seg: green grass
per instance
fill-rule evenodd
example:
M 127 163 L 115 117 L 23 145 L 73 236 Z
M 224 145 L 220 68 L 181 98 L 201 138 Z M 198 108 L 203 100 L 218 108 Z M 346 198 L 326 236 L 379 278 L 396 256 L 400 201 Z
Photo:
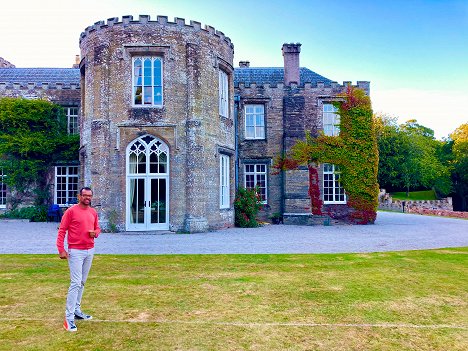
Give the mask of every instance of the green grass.
M 393 199 L 402 200 L 436 200 L 437 198 L 435 193 L 434 190 L 429 190 L 425 191 L 417 191 L 409 192 L 409 196 L 407 198 L 406 193 L 407 192 L 397 192 L 391 193 L 391 195 Z
M 293 255 L 96 255 L 83 299 L 83 310 L 96 318 L 92 321 L 78 321 L 78 333 L 67 333 L 61 327 L 68 282 L 68 268 L 65 262 L 52 255 L 0 255 L 0 350 L 445 350 L 468 350 L 468 248 L 438 250 L 363 254 Z

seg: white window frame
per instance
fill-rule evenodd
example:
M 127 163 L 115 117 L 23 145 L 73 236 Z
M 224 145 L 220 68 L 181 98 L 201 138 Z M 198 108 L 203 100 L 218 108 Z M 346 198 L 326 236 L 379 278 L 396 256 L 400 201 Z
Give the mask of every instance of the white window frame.
M 78 111 L 78 107 L 65 107 L 65 112 L 67 116 L 67 130 L 68 134 L 79 134 L 79 128 Z
M 4 182 L 4 178 L 5 180 L 6 176 L 2 167 L 0 167 L 0 208 L 2 209 L 6 208 L 7 192 L 7 188 L 5 183 Z
M 54 204 L 57 204 L 61 207 L 66 207 L 76 200 L 77 195 L 79 190 L 78 188 L 79 180 L 79 166 L 55 166 L 55 181 L 54 200 Z M 60 176 L 61 177 L 65 178 L 65 189 L 60 189 L 60 191 L 65 191 L 66 197 L 58 196 L 59 186 L 58 188 Z M 65 171 L 58 175 L 59 168 Z M 76 182 L 71 182 L 71 178 L 76 178 Z M 72 168 L 77 171 L 75 173 L 71 172 Z M 73 191 L 72 195 L 69 194 Z
M 323 131 L 326 136 L 338 136 L 340 133 L 340 117 L 338 113 L 337 114 L 338 109 L 331 103 L 323 103 L 322 112 L 323 110 Z
M 224 154 L 220 154 L 220 209 L 230 208 L 230 157 Z
M 263 204 L 266 204 L 268 199 L 268 193 L 267 166 L 266 164 L 244 164 L 244 187 L 247 189 L 254 189 L 259 184 L 261 184 L 261 178 L 264 177 L 264 186 L 259 186 L 260 190 L 260 196 Z M 250 186 L 247 181 L 247 176 L 251 176 L 255 180 L 253 181 L 254 187 Z
M 244 107 L 245 124 L 244 122 L 245 130 L 245 139 L 265 139 L 265 106 L 262 104 L 246 104 Z M 249 133 L 248 130 L 254 131 L 253 133 Z M 251 121 L 248 120 L 251 119 Z
M 346 196 L 345 191 L 340 182 L 341 172 L 337 166 L 333 164 L 325 163 L 321 166 L 323 166 L 323 198 L 324 204 L 346 204 Z
M 228 88 L 229 86 L 228 81 L 229 83 L 229 78 L 227 73 L 221 69 L 219 69 L 219 114 L 220 116 L 228 118 L 229 116 L 229 90 Z
M 163 78 L 163 58 L 160 56 L 133 56 L 132 61 L 132 107 L 162 107 L 164 103 L 163 89 L 164 85 Z M 144 65 L 148 59 L 151 65 L 149 78 L 150 76 L 150 83 L 145 82 L 145 69 Z M 141 88 L 141 100 L 138 104 L 135 100 L 137 95 L 136 92 L 138 88 Z M 155 63 L 160 63 L 158 80 L 154 74 L 155 70 Z M 136 68 L 135 64 L 137 60 L 141 60 L 141 72 L 136 72 Z M 148 97 L 149 93 L 147 93 L 145 88 L 147 88 L 151 91 L 149 103 L 145 103 L 145 98 Z M 155 96 L 160 96 L 160 101 L 155 101 Z M 141 79 L 141 81 L 137 81 L 136 77 Z

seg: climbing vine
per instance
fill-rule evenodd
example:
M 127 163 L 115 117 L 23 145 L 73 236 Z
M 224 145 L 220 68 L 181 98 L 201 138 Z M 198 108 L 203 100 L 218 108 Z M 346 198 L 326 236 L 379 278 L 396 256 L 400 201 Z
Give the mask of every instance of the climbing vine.
M 306 133 L 306 138 L 297 142 L 291 149 L 290 160 L 275 164 L 277 170 L 294 169 L 298 164 L 307 165 L 309 169 L 309 191 L 312 207 L 312 213 L 321 214 L 322 206 L 318 184 L 318 175 L 314 177 L 314 169 L 313 164 L 326 163 L 331 163 L 339 166 L 341 170 L 341 184 L 345 189 L 349 205 L 352 209 L 348 217 L 351 222 L 361 224 L 374 223 L 376 216 L 378 193 L 377 173 L 378 169 L 378 151 L 373 122 L 370 98 L 361 90 L 348 86 L 345 92 L 338 96 L 341 100 L 334 103 L 340 117 L 340 136 L 327 136 L 322 133 L 316 137 L 312 137 L 310 133 Z

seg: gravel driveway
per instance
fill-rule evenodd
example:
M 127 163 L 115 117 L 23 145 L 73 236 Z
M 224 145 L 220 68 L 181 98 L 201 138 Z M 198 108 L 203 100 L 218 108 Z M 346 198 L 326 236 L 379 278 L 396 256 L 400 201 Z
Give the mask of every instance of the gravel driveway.
M 468 246 L 468 220 L 387 212 L 379 212 L 375 225 L 359 226 L 344 225 L 336 226 L 304 226 L 270 225 L 253 229 L 235 228 L 206 233 L 190 234 L 172 234 L 150 235 L 142 233 L 102 233 L 96 241 L 96 253 L 101 254 L 216 254 L 239 253 L 248 254 L 261 253 L 265 254 L 276 253 L 334 253 L 357 252 L 375 252 L 440 248 Z M 48 254 L 57 253 L 55 245 L 58 223 L 32 223 L 22 220 L 0 220 L 0 254 L 15 253 Z

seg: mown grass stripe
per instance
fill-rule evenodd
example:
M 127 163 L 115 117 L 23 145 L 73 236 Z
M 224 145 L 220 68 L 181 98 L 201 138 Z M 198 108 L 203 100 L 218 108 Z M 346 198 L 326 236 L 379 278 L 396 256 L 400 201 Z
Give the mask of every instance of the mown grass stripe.
M 251 327 L 260 327 L 269 326 L 274 327 L 278 326 L 291 327 L 324 327 L 363 328 L 402 328 L 425 329 L 460 329 L 464 330 L 468 329 L 468 326 L 460 325 L 443 325 L 445 324 L 427 325 L 401 324 L 382 323 L 380 324 L 365 323 L 361 324 L 357 323 L 317 323 L 295 322 L 224 322 L 202 321 L 160 320 L 146 320 L 124 319 L 93 319 L 83 322 L 86 323 L 135 323 L 148 324 L 152 323 L 159 324 L 181 324 L 204 325 L 219 325 L 228 326 Z M 19 318 L 18 318 L 0 318 L 0 322 L 5 321 L 9 322 L 16 321 L 43 321 L 60 323 L 62 319 Z

